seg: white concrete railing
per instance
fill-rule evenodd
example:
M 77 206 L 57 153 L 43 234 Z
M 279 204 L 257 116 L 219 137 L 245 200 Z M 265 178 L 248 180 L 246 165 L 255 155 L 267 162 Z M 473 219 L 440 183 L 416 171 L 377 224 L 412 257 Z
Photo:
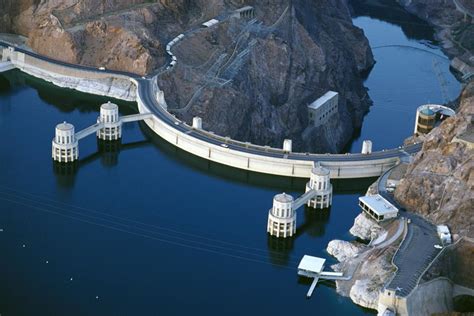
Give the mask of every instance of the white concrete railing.
M 195 137 L 179 131 L 173 127 L 167 124 L 154 115 L 153 117 L 144 121 L 155 133 L 168 142 L 185 151 L 205 159 L 233 167 L 256 172 L 282 176 L 308 178 L 313 164 L 313 160 L 301 160 L 282 158 L 278 158 L 254 154 L 222 147 L 199 139 Z M 378 176 L 399 162 L 399 157 L 381 158 L 379 159 L 355 161 L 329 161 L 321 162 L 321 165 L 331 170 L 331 178 L 353 178 L 374 177 Z M 143 100 L 139 89 L 137 96 L 138 109 L 141 112 L 147 113 L 152 111 Z M 282 150 L 253 145 L 252 146 L 270 150 L 281 151 Z M 186 124 L 182 122 L 178 124 Z
M 13 65 L 14 64 L 8 61 L 6 61 L 4 62 L 0 62 L 0 73 L 8 71 L 17 68 Z

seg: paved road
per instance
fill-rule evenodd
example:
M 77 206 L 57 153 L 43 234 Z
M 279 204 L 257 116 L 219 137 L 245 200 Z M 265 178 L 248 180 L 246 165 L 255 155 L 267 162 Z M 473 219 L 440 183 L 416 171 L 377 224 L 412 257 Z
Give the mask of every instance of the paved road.
M 397 290 L 398 295 L 404 297 L 411 293 L 424 271 L 440 251 L 433 246 L 441 243 L 437 234 L 436 227 L 416 214 L 407 211 L 397 203 L 393 196 L 386 189 L 386 183 L 390 170 L 381 176 L 378 182 L 378 193 L 400 210 L 400 215 L 410 219 L 411 223 L 408 226 L 408 232 L 399 250 L 393 260 L 394 264 L 399 268 L 396 275 L 387 286 L 388 289 Z
M 359 161 L 361 162 L 373 160 L 379 160 L 391 158 L 401 158 L 418 152 L 421 148 L 422 144 L 420 143 L 403 147 L 375 152 L 368 155 L 362 154 L 322 154 L 300 153 L 285 153 L 282 149 L 257 147 L 209 133 L 204 131 L 196 130 L 180 121 L 165 110 L 158 102 L 155 97 L 154 79 L 150 78 L 142 77 L 136 74 L 121 71 L 107 70 L 99 70 L 93 67 L 73 64 L 55 60 L 20 48 L 15 48 L 15 50 L 45 61 L 67 67 L 99 73 L 104 73 L 120 75 L 135 79 L 138 83 L 138 92 L 140 96 L 152 113 L 166 124 L 175 129 L 203 141 L 219 146 L 225 143 L 229 149 L 252 154 L 275 158 L 288 159 L 307 161 L 330 162 L 351 162 L 355 164 Z M 0 41 L 0 46 L 7 47 L 10 45 Z

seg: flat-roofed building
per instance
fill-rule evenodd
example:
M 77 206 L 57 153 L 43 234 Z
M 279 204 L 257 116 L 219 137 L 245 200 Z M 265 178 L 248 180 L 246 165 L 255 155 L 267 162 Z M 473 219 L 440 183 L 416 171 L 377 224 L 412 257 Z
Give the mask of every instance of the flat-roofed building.
M 317 127 L 323 125 L 334 115 L 338 112 L 338 93 L 333 91 L 329 91 L 309 105 L 308 104 L 309 125 Z
M 319 276 L 323 270 L 326 259 L 307 255 L 304 255 L 298 266 L 298 275 L 302 276 L 311 277 Z
M 378 222 L 386 220 L 397 217 L 398 213 L 398 208 L 397 208 L 381 196 L 379 195 L 372 196 L 367 196 L 359 197 L 359 205 L 363 211 L 372 218 Z

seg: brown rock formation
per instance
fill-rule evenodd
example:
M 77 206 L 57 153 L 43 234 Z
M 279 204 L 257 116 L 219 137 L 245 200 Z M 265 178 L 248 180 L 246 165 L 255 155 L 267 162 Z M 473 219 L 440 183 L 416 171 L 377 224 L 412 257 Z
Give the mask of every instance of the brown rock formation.
M 189 122 L 194 115 L 202 116 L 205 128 L 240 140 L 280 147 L 284 138 L 293 138 L 294 150 L 324 152 L 339 152 L 350 139 L 355 129 L 359 128 L 370 103 L 360 73 L 370 68 L 374 62 L 367 40 L 361 30 L 353 26 L 346 2 L 342 0 L 328 0 L 311 2 L 300 0 L 255 1 L 231 0 L 190 1 L 182 0 L 100 0 L 52 0 L 48 1 L 30 0 L 1 0 L 5 5 L 0 11 L 0 19 L 11 21 L 4 31 L 22 34 L 29 37 L 28 44 L 37 52 L 63 61 L 143 74 L 155 71 L 166 62 L 164 45 L 175 36 L 223 12 L 229 12 L 248 3 L 255 7 L 258 20 L 252 28 L 246 29 L 248 21 L 233 19 L 216 27 L 188 37 L 173 49 L 179 60 L 177 69 L 162 75 L 159 84 L 164 90 L 170 108 L 175 109 L 177 115 Z M 340 93 L 339 111 L 326 126 L 315 128 L 308 127 L 307 105 L 328 90 L 334 90 Z M 224 63 L 213 76 L 232 81 L 223 87 L 207 81 L 211 67 L 221 53 L 229 54 Z M 249 54 L 238 63 L 239 54 L 247 48 Z
M 408 168 L 407 172 L 395 191 L 395 196 L 397 200 L 411 211 L 419 213 L 436 224 L 447 224 L 455 235 L 473 237 L 474 230 L 474 150 L 464 142 L 456 141 L 460 135 L 472 132 L 474 112 L 474 81 L 465 88 L 461 97 L 459 113 L 455 116 L 444 121 L 441 125 L 430 132 L 427 136 L 421 152 L 417 154 L 414 161 Z

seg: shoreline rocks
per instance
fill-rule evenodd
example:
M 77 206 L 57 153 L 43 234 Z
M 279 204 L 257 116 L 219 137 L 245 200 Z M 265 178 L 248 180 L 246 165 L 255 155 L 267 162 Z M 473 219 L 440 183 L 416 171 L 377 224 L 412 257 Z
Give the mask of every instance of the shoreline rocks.
M 363 213 L 361 213 L 354 219 L 354 225 L 350 228 L 349 232 L 354 236 L 367 241 L 371 241 L 376 239 L 383 233 L 384 229 L 380 225 L 369 218 Z

